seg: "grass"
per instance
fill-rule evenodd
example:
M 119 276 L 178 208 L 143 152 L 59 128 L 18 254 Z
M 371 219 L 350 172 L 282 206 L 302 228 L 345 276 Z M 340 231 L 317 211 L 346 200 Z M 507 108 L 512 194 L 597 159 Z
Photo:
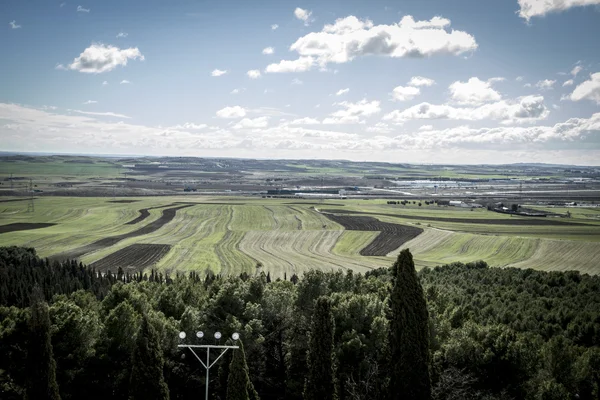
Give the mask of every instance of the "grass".
M 193 197 L 199 204 L 179 210 L 173 220 L 153 233 L 123 240 L 112 246 L 83 256 L 83 263 L 90 263 L 135 243 L 168 244 L 174 247 L 155 267 L 159 269 L 185 271 L 210 269 L 217 273 L 254 273 L 258 262 L 275 276 L 297 273 L 313 268 L 329 269 L 348 268 L 359 271 L 390 265 L 398 251 L 390 253 L 387 257 L 363 257 L 358 252 L 376 236 L 378 232 L 344 231 L 342 227 L 326 218 L 313 208 L 343 208 L 357 211 L 395 214 L 399 216 L 377 216 L 381 221 L 417 225 L 425 229 L 424 233 L 403 246 L 412 250 L 418 267 L 438 265 L 455 261 L 467 262 L 482 259 L 497 267 L 512 266 L 552 270 L 575 269 L 593 274 L 600 273 L 600 222 L 597 218 L 600 209 L 569 208 L 573 216 L 569 221 L 585 222 L 590 226 L 521 226 L 457 223 L 403 219 L 400 215 L 447 218 L 482 219 L 505 219 L 511 216 L 480 210 L 472 211 L 451 207 L 391 206 L 380 200 L 338 200 L 343 206 L 323 206 L 313 201 L 278 199 Z M 150 216 L 134 225 L 124 225 L 139 215 L 138 209 L 168 205 L 178 201 L 193 201 L 188 197 L 141 197 L 134 203 L 110 203 L 108 198 L 41 197 L 35 201 L 35 213 L 26 213 L 27 201 L 0 203 L 0 225 L 22 222 L 50 222 L 58 225 L 41 229 L 0 234 L 0 246 L 19 245 L 35 247 L 41 256 L 45 257 L 93 242 L 101 238 L 134 231 L 160 217 L 162 209 L 150 210 Z

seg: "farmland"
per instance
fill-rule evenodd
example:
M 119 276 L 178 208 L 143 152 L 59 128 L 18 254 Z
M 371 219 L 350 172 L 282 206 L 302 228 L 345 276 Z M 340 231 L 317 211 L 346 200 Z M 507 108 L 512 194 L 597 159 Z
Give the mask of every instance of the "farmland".
M 494 267 L 512 266 L 550 270 L 574 269 L 593 274 L 600 272 L 597 261 L 600 257 L 600 209 L 594 208 L 576 212 L 568 219 L 532 219 L 514 217 L 481 209 L 473 211 L 449 207 L 393 206 L 379 200 L 346 200 L 333 203 L 282 199 L 165 196 L 131 198 L 125 201 L 94 197 L 42 197 L 35 199 L 35 212 L 27 212 L 27 201 L 0 202 L 0 242 L 0 246 L 15 245 L 35 247 L 41 256 L 53 259 L 76 258 L 101 270 L 116 270 L 119 266 L 135 270 L 154 268 L 169 272 L 194 270 L 228 274 L 244 272 L 269 271 L 274 276 L 297 274 L 312 268 L 327 270 L 350 269 L 363 272 L 373 268 L 388 266 L 400 249 L 410 248 L 418 267 L 461 261 L 484 260 Z M 10 227 L 27 227 L 32 224 L 28 230 L 15 230 Z

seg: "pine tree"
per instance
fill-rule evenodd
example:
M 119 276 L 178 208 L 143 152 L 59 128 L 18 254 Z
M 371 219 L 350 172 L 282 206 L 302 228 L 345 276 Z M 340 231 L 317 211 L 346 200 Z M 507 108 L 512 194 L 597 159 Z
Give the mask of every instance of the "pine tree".
M 239 349 L 235 350 L 229 367 L 229 372 L 227 384 L 227 400 L 258 400 L 259 398 L 249 377 L 249 373 L 242 342 L 238 341 Z
M 144 315 L 142 322 L 136 341 L 136 346 L 133 353 L 132 368 L 130 378 L 130 400 L 154 400 L 169 400 L 169 391 L 164 379 L 163 372 L 163 367 L 164 363 L 158 335 L 154 327 L 149 323 L 147 315 Z
M 429 371 L 429 335 L 427 306 L 422 287 L 416 273 L 412 256 L 407 248 L 400 253 L 396 262 L 392 267 L 392 286 L 390 296 L 388 317 L 389 321 L 390 375 L 389 399 L 418 400 L 431 398 L 431 385 Z
M 331 400 L 337 398 L 335 390 L 334 377 L 333 348 L 334 321 L 331 309 L 331 303 L 327 297 L 322 296 L 317 299 L 312 320 L 309 340 L 308 361 L 308 373 L 305 385 L 304 394 L 304 399 L 309 400 Z
M 31 301 L 31 314 L 29 322 L 29 339 L 27 355 L 27 377 L 26 398 L 29 400 L 46 399 L 51 400 L 60 400 L 60 396 L 58 386 L 56 380 L 56 368 L 51 341 L 49 310 L 39 286 L 36 286 L 33 291 Z

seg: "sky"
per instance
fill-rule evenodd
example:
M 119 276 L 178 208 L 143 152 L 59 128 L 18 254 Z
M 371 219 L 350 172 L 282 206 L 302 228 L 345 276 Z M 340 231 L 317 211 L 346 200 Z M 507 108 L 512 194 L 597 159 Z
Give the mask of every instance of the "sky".
M 2 0 L 0 8 L 0 151 L 63 153 L 295 159 L 335 159 L 436 164 L 491 164 L 529 162 L 600 165 L 600 0 L 395 0 L 389 1 L 323 0 L 319 1 L 257 0 L 253 1 L 131 0 Z

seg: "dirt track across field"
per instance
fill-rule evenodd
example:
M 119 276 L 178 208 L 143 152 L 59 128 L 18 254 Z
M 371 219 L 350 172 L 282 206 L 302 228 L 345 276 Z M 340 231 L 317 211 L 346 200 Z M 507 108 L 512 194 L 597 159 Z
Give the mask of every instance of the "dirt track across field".
M 345 210 L 330 209 L 328 210 L 320 210 L 324 213 L 347 214 L 377 215 L 424 221 L 431 221 L 455 223 L 480 224 L 501 225 L 556 226 L 586 226 L 587 224 L 563 221 L 555 219 L 542 219 L 531 217 L 516 217 L 503 219 L 451 218 L 444 218 L 425 216 L 420 216 L 400 214 L 382 213 L 353 211 Z
M 76 259 L 85 254 L 104 248 L 109 247 L 125 239 L 145 235 L 156 231 L 166 224 L 173 220 L 178 210 L 192 206 L 190 205 L 185 205 L 176 207 L 163 210 L 162 214 L 160 218 L 132 232 L 110 237 L 103 238 L 92 243 L 72 250 L 54 255 L 49 258 L 59 260 L 72 259 Z
M 112 200 L 107 202 L 112 203 L 121 203 L 125 204 L 137 202 L 140 200 Z
M 5 233 L 20 231 L 26 230 L 30 230 L 43 228 L 56 225 L 57 224 L 51 223 L 11 223 L 13 224 L 1 225 L 0 228 L 0 234 Z
M 91 267 L 101 272 L 105 272 L 110 271 L 114 273 L 121 267 L 126 272 L 141 272 L 146 268 L 154 265 L 168 253 L 171 248 L 171 245 L 161 244 L 134 244 L 117 251 L 89 265 Z
M 360 254 L 364 256 L 384 256 L 396 249 L 406 242 L 413 239 L 423 232 L 423 229 L 415 227 L 391 223 L 382 222 L 372 217 L 356 216 L 348 216 L 328 214 L 324 213 L 324 215 L 333 221 L 343 226 L 346 230 L 365 231 L 379 231 L 380 233 L 375 239 L 361 250 Z

